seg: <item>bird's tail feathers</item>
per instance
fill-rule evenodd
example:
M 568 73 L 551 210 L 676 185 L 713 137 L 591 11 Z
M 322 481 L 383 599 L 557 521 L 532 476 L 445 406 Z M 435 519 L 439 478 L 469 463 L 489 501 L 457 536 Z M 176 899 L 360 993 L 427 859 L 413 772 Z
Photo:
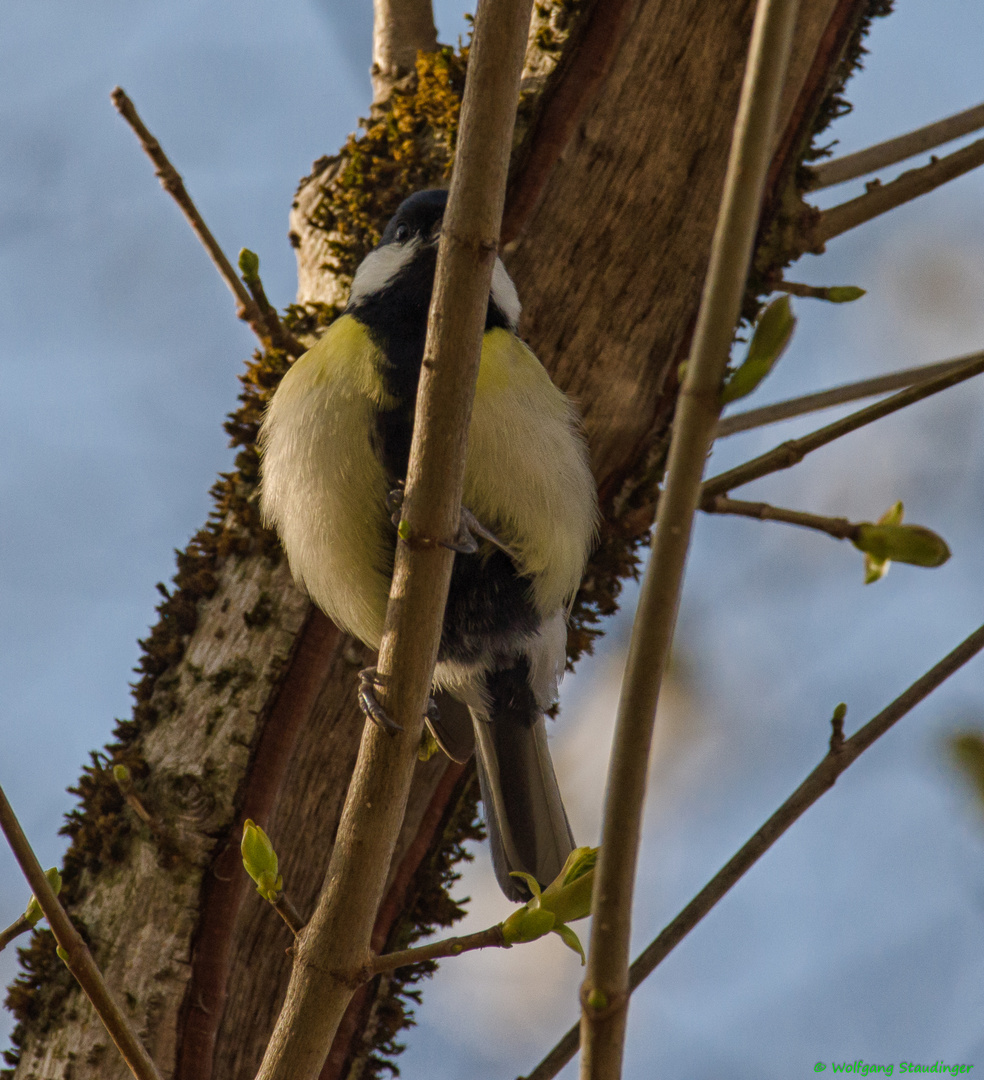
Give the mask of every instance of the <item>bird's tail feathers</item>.
M 510 876 L 512 871 L 528 872 L 544 887 L 559 874 L 575 845 L 547 745 L 545 720 L 523 676 L 529 674 L 525 662 L 507 672 L 494 672 L 487 676 L 491 708 L 485 717 L 473 712 L 478 773 L 494 867 L 499 886 L 510 899 L 525 901 L 530 894 L 521 880 Z

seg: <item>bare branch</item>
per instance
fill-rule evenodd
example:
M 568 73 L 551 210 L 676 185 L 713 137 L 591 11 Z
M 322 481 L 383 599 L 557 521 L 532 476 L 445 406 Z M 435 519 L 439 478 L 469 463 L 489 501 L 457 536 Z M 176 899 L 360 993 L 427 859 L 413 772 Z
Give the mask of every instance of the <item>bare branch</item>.
M 423 725 L 423 715 L 433 674 L 454 553 L 439 544 L 418 542 L 456 535 L 460 511 L 467 434 L 502 212 L 517 100 L 532 0 L 487 0 L 479 6 L 464 96 L 455 166 L 441 237 L 416 410 L 400 536 L 410 542 L 399 542 L 378 663 L 384 707 L 404 728 L 395 736 L 367 723 L 316 911 L 298 938 L 287 997 L 261 1064 L 257 1080 L 316 1080 L 368 956 L 371 936 L 404 812 Z
M 847 740 L 843 740 L 843 717 L 840 706 L 832 721 L 831 750 L 789 798 L 643 951 L 631 965 L 629 983 L 630 992 L 634 991 L 663 960 L 805 811 L 833 786 L 836 780 L 871 745 L 955 672 L 984 648 L 984 629 L 983 625 Z M 524 1080 L 551 1080 L 572 1059 L 578 1048 L 579 1028 L 575 1024 Z
M 272 905 L 296 938 L 304 929 L 305 921 L 285 892 L 281 892 L 276 901 Z
M 860 525 L 843 518 L 836 518 L 772 506 L 763 502 L 750 502 L 730 499 L 722 494 L 702 502 L 701 509 L 708 513 L 738 515 L 764 521 L 777 521 L 811 529 L 822 532 L 836 539 L 856 540 L 860 533 Z
M 583 1044 L 581 1075 L 584 1080 L 616 1080 L 620 1076 L 628 996 L 628 957 L 632 899 L 649 752 L 662 675 L 672 638 L 693 518 L 700 495 L 703 470 L 720 413 L 720 392 L 752 252 L 798 5 L 797 0 L 759 0 L 716 230 L 690 357 L 676 412 L 664 491 L 660 498 L 651 554 L 639 600 L 619 706 L 608 779 L 601 845 L 594 892 L 592 932 L 587 975 L 581 992 Z
M 374 0 L 373 50 L 371 72 L 374 105 L 379 105 L 388 97 L 396 85 L 414 71 L 418 51 L 433 52 L 438 49 L 437 34 L 430 0 Z
M 984 353 L 976 353 L 946 361 L 907 369 L 836 387 L 728 416 L 719 421 L 716 431 L 716 438 L 720 439 L 740 432 L 775 423 L 798 416 L 915 385 L 959 369 L 972 360 L 984 357 Z
M 265 346 L 283 349 L 296 358 L 305 351 L 305 347 L 283 327 L 274 309 L 263 312 L 238 276 L 209 229 L 186 189 L 181 177 L 164 152 L 157 140 L 143 123 L 131 101 L 121 87 L 115 87 L 111 94 L 112 102 L 137 136 L 143 148 L 155 166 L 156 173 L 164 189 L 173 197 L 237 301 L 237 316 L 249 324 Z
M 984 138 L 941 159 L 934 158 L 925 166 L 907 171 L 890 183 L 883 185 L 877 180 L 869 183 L 865 194 L 821 213 L 810 233 L 810 250 L 821 251 L 829 240 L 926 193 L 947 182 L 984 164 Z
M 766 475 L 798 464 L 806 455 L 851 432 L 977 375 L 984 371 L 984 353 L 978 353 L 950 372 L 912 387 L 798 439 L 788 441 L 752 460 L 707 480 L 703 485 L 701 499 L 702 506 L 717 496 Z
M 14 940 L 19 936 L 33 929 L 31 921 L 25 915 L 21 915 L 16 921 L 0 932 L 0 953 Z
M 374 957 L 368 966 L 365 977 L 370 978 L 384 972 L 426 961 L 459 955 L 465 952 L 487 948 L 508 948 L 503 938 L 502 923 L 476 933 L 448 938 L 422 946 L 381 955 Z
M 3 791 L 0 786 L 0 825 L 17 860 L 60 947 L 63 960 L 89 999 L 123 1057 L 133 1076 L 140 1080 L 161 1080 L 160 1074 L 123 1013 L 113 998 L 85 943 L 69 919 L 45 875 Z
M 839 184 L 893 165 L 919 154 L 924 153 L 984 127 L 984 103 L 918 129 L 851 154 L 820 163 L 811 167 L 811 190 L 818 190 Z
M 818 286 L 781 279 L 776 286 L 776 291 L 785 292 L 796 296 L 823 300 L 828 302 L 839 303 L 851 302 L 860 298 L 865 294 L 865 290 L 852 286 Z

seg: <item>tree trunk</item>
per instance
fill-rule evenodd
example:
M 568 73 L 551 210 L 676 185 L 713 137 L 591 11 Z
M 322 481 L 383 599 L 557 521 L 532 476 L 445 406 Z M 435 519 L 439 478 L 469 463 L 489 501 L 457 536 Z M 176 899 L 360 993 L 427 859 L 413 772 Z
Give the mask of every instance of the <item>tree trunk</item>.
M 116 790 L 105 758 L 95 758 L 79 785 L 83 806 L 69 826 L 74 840 L 65 865 L 65 897 L 118 998 L 124 1003 L 163 1074 L 185 1080 L 231 1080 L 252 1075 L 280 1006 L 290 968 L 290 933 L 243 873 L 237 849 L 244 817 L 263 823 L 277 847 L 288 894 L 305 917 L 311 911 L 324 873 L 363 722 L 355 704 L 355 673 L 365 662 L 364 650 L 339 633 L 293 586 L 285 561 L 255 520 L 255 453 L 249 445 L 263 397 L 257 390 L 245 404 L 238 472 L 217 486 L 220 510 L 179 563 L 177 587 L 147 643 L 134 720 L 120 727 L 108 755 L 131 766 L 141 797 L 170 835 L 163 843 L 132 817 Z M 581 598 L 571 650 L 581 652 L 590 639 L 592 617 L 614 610 L 619 580 L 633 569 L 635 547 L 649 528 L 677 381 L 695 319 L 729 146 L 754 7 L 752 0 L 554 1 L 536 8 L 507 213 L 505 258 L 525 306 L 521 331 L 559 384 L 577 399 L 584 415 L 606 522 Z M 377 921 L 376 946 L 403 944 L 424 927 L 449 922 L 456 913 L 442 886 L 462 838 L 474 834 L 475 787 L 470 772 L 439 755 L 420 764 L 384 907 Z M 803 0 L 767 200 L 767 219 L 798 201 L 793 175 L 857 55 L 864 21 L 886 5 L 868 0 Z M 18 1016 L 16 1077 L 115 1078 L 128 1072 L 45 936 L 38 935 L 11 998 Z M 320 162 L 298 192 L 292 222 L 299 262 L 299 303 L 338 305 L 348 279 L 324 269 L 326 261 L 349 269 L 359 252 L 338 242 L 344 157 Z M 403 1024 L 406 980 L 388 975 L 356 996 L 322 1076 L 361 1077 Z M 757 266 L 764 280 L 785 262 L 782 246 L 770 247 Z M 252 381 L 268 394 L 279 370 L 256 361 Z

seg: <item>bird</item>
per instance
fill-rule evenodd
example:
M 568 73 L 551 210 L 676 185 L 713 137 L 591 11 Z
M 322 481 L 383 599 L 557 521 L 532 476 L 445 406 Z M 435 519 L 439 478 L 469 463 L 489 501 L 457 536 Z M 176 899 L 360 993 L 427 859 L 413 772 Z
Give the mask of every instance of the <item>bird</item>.
M 515 286 L 498 256 L 494 264 L 466 455 L 461 532 L 447 544 L 455 551 L 433 685 L 467 707 L 429 711 L 427 721 L 439 745 L 455 760 L 466 760 L 474 750 L 495 876 L 505 896 L 520 903 L 531 895 L 520 874 L 530 874 L 543 888 L 559 874 L 575 844 L 547 744 L 545 715 L 554 703 L 566 660 L 567 616 L 597 536 L 597 493 L 579 413 L 518 335 L 521 306 Z M 277 530 L 295 580 L 334 623 L 375 651 L 381 639 L 397 541 L 398 506 L 407 472 L 417 391 L 447 191 L 429 188 L 404 199 L 354 274 L 347 305 L 314 346 L 292 364 L 270 400 L 260 429 L 260 505 L 263 521 Z M 373 696 L 374 670 L 363 673 L 359 702 L 371 720 L 391 724 Z

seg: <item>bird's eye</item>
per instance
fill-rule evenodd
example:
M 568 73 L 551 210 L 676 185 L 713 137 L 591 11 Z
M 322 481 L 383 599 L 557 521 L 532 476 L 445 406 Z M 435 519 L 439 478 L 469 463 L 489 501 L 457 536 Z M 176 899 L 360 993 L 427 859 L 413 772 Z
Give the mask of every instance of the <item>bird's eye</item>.
M 397 243 L 402 244 L 406 242 L 410 238 L 411 232 L 409 225 L 405 223 L 400 223 L 395 230 L 394 238 Z

